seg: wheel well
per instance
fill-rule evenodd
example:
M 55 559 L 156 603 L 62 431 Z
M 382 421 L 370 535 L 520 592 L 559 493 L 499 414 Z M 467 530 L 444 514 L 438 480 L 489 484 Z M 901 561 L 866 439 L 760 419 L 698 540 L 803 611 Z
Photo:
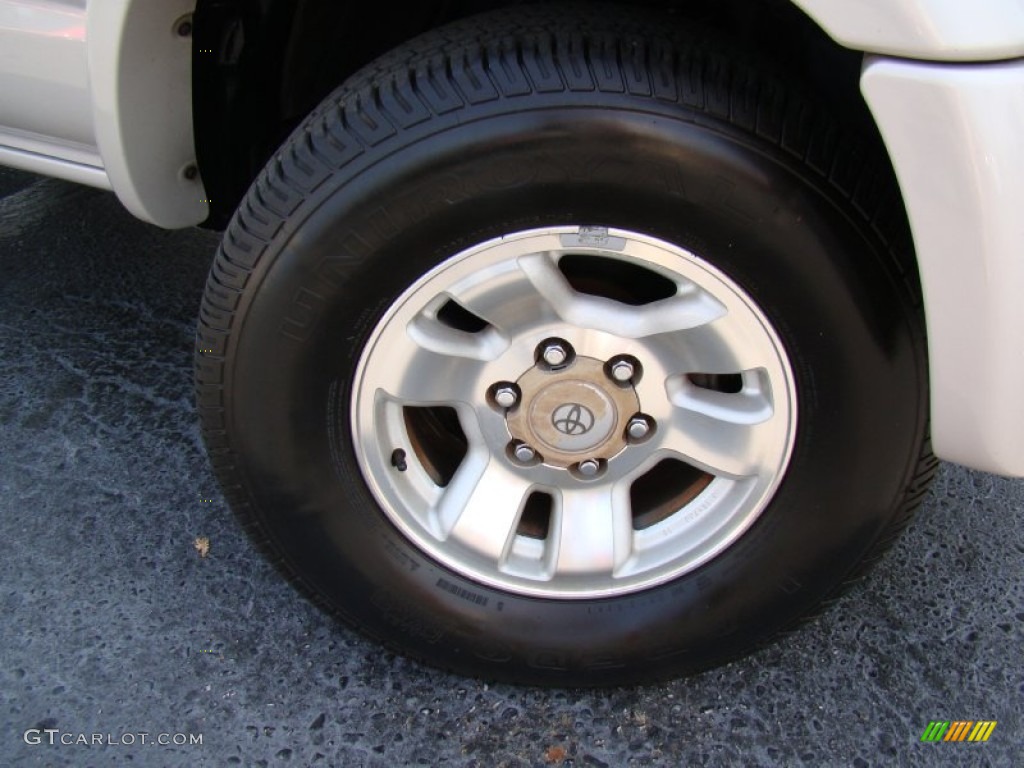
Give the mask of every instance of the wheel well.
M 195 13 L 193 85 L 197 154 L 212 213 L 204 226 L 223 228 L 254 178 L 293 128 L 338 84 L 377 57 L 417 35 L 470 14 L 523 3 L 510 0 L 429 0 L 406 7 L 399 14 L 391 4 L 316 0 L 199 0 Z M 670 12 L 680 25 L 697 21 L 726 31 L 745 46 L 771 56 L 783 68 L 803 80 L 844 119 L 855 122 L 874 139 L 881 141 L 859 90 L 861 54 L 841 48 L 788 0 L 652 0 L 622 4 L 638 7 L 660 7 Z M 581 8 L 607 3 L 576 2 Z

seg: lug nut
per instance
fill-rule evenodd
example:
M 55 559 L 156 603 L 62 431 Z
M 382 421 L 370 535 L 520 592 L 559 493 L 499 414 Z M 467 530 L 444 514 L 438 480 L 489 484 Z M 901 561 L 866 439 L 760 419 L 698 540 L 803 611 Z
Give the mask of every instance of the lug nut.
M 580 474 L 586 477 L 592 477 L 596 475 L 600 469 L 600 465 L 598 461 L 593 459 L 587 459 L 582 461 L 577 465 L 577 469 Z
M 514 454 L 517 460 L 523 463 L 528 463 L 532 461 L 536 458 L 536 452 L 528 445 L 524 443 L 517 445 L 514 449 Z
M 614 380 L 624 383 L 629 381 L 633 377 L 635 370 L 634 365 L 626 360 L 620 360 L 611 365 L 611 373 Z
M 562 365 L 569 358 L 569 352 L 565 342 L 557 341 L 551 341 L 544 344 L 541 351 L 541 356 L 548 365 L 555 367 Z
M 650 433 L 651 425 L 645 417 L 638 415 L 632 417 L 627 424 L 627 433 L 629 437 L 638 440 L 645 438 Z
M 504 383 L 496 386 L 494 390 L 493 398 L 496 404 L 503 408 L 511 408 L 517 403 L 519 398 L 516 389 L 513 385 Z

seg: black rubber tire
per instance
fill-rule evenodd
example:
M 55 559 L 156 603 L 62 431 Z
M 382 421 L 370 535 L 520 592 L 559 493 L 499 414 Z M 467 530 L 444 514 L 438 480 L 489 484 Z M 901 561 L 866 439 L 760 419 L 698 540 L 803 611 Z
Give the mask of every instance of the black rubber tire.
M 925 335 L 913 259 L 906 248 L 905 217 L 886 161 L 815 109 L 796 84 L 775 78 L 770 62 L 752 60 L 709 32 L 637 12 L 530 7 L 471 19 L 413 41 L 368 68 L 333 93 L 290 138 L 256 181 L 225 233 L 203 300 L 197 342 L 197 394 L 205 441 L 228 498 L 254 538 L 290 577 L 329 610 L 390 647 L 434 665 L 492 679 L 556 685 L 604 685 L 653 680 L 704 668 L 746 653 L 819 609 L 887 546 L 919 503 L 936 464 L 928 449 Z M 521 597 L 472 582 L 427 558 L 387 520 L 367 488 L 354 457 L 348 413 L 352 372 L 366 338 L 390 303 L 426 270 L 465 247 L 504 233 L 541 226 L 592 223 L 621 227 L 674 242 L 714 263 L 752 296 L 780 334 L 794 368 L 799 409 L 797 441 L 787 475 L 769 506 L 750 530 L 712 562 L 667 584 L 613 599 L 561 601 Z

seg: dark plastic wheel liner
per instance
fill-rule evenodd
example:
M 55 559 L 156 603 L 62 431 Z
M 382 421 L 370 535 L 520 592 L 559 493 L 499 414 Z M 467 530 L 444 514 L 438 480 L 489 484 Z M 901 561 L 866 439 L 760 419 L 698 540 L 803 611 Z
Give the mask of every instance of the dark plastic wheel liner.
M 471 19 L 414 41 L 372 65 L 333 93 L 289 139 L 253 186 L 226 233 L 205 293 L 197 341 L 197 392 L 207 446 L 232 506 L 269 556 L 323 606 L 395 650 L 437 666 L 487 678 L 551 685 L 606 685 L 655 680 L 708 667 L 745 653 L 815 612 L 882 552 L 918 506 L 935 466 L 926 439 L 927 381 L 924 333 L 912 256 L 892 244 L 903 242 L 905 222 L 888 165 L 814 107 L 798 85 L 776 79 L 771 62 L 751 61 L 707 30 L 631 10 L 588 16 L 578 8 L 529 7 Z M 380 505 L 360 468 L 352 428 L 353 376 L 366 343 L 395 300 L 432 268 L 462 251 L 510 233 L 573 226 L 611 227 L 658 239 L 694 255 L 732 280 L 771 324 L 791 367 L 798 424 L 785 474 L 752 525 L 714 559 L 663 583 L 606 598 L 554 599 L 489 586 L 433 559 L 399 530 Z

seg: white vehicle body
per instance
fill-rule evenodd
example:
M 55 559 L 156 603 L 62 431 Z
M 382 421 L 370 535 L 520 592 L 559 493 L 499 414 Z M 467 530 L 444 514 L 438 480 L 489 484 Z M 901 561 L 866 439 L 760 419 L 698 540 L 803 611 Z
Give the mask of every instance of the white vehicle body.
M 992 0 L 979 4 L 948 0 L 791 0 L 840 45 L 865 54 L 860 87 L 886 145 L 900 184 L 914 239 L 925 304 L 931 379 L 931 424 L 934 452 L 941 458 L 1000 474 L 1024 476 L 1024 401 L 1017 388 L 1024 379 L 1024 301 L 1024 218 L 1019 213 L 1024 194 L 1024 145 L 1018 136 L 1024 123 L 1024 0 Z M 197 166 L 193 124 L 192 64 L 195 53 L 188 31 L 196 0 L 0 0 L 0 164 L 113 190 L 135 216 L 163 227 L 186 227 L 204 222 L 210 205 Z

